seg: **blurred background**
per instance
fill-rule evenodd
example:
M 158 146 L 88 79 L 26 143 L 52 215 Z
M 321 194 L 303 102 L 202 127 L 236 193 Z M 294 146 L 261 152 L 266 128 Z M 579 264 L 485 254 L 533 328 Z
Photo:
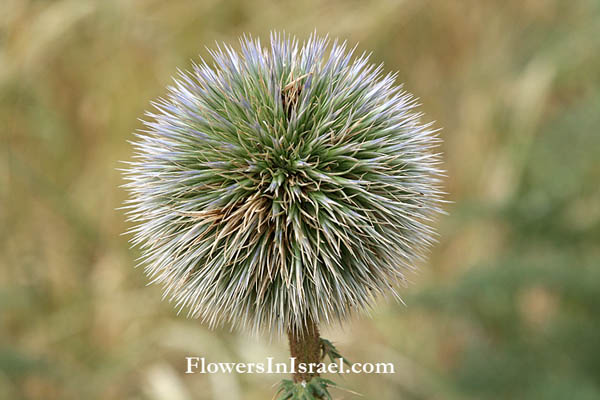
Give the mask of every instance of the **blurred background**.
M 442 129 L 448 215 L 438 219 L 439 242 L 403 294 L 406 306 L 383 299 L 370 316 L 359 316 L 344 327 L 324 328 L 324 332 L 352 362 L 394 362 L 394 375 L 348 375 L 330 378 L 370 399 L 600 399 L 600 2 L 595 0 L 423 1 L 286 1 L 32 0 L 1 0 L 0 13 L 0 399 L 169 399 L 271 399 L 281 375 L 185 375 L 185 356 L 203 356 L 212 361 L 261 361 L 270 356 L 284 362 L 288 353 L 285 339 L 268 340 L 226 331 L 211 331 L 196 321 L 179 316 L 161 297 L 160 287 L 147 287 L 142 269 L 134 269 L 137 250 L 129 250 L 123 213 L 115 209 L 125 200 L 118 160 L 130 160 L 132 149 L 128 143 L 150 101 L 162 95 L 177 67 L 186 68 L 218 40 L 234 43 L 243 32 L 267 39 L 270 29 L 284 30 L 304 39 L 314 30 L 358 44 L 358 51 L 373 51 L 372 62 L 385 62 L 385 71 L 399 71 L 399 82 L 421 99 L 426 118 Z M 359 398 L 335 389 L 336 399 Z

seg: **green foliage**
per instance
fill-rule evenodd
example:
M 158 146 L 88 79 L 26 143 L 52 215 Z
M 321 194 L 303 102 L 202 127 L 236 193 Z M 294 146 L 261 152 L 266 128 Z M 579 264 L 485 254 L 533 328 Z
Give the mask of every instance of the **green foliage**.
M 308 383 L 306 382 L 295 383 L 290 380 L 282 380 L 279 386 L 277 400 L 326 400 L 324 399 L 333 400 L 328 390 L 328 387 L 335 387 L 336 385 L 332 381 L 318 377 L 313 377 Z
M 343 363 L 349 366 L 353 364 L 347 359 L 348 358 L 343 357 L 331 341 L 320 337 L 320 342 L 322 353 L 322 359 L 329 358 L 330 362 L 335 363 L 340 357 L 343 361 Z
M 600 398 L 600 351 L 598 307 L 600 303 L 600 220 L 597 206 L 590 206 L 600 199 L 597 185 L 588 185 L 590 176 L 599 176 L 598 159 L 600 146 L 600 138 L 592 127 L 600 125 L 600 115 L 596 112 L 600 103 L 600 95 L 595 93 L 577 100 L 566 116 L 548 120 L 543 127 L 545 134 L 536 141 L 523 167 L 524 178 L 511 203 L 485 214 L 488 219 L 500 218 L 509 225 L 504 250 L 496 259 L 474 267 L 451 284 L 433 287 L 418 294 L 413 304 L 431 311 L 434 318 L 454 321 L 448 336 L 455 336 L 461 350 L 451 370 L 444 372 L 457 391 L 463 395 L 489 399 L 521 398 L 528 399 L 571 399 L 584 400 Z M 556 161 L 568 132 L 569 150 Z M 600 73 L 588 76 L 600 82 Z M 469 337 L 460 337 L 466 331 Z

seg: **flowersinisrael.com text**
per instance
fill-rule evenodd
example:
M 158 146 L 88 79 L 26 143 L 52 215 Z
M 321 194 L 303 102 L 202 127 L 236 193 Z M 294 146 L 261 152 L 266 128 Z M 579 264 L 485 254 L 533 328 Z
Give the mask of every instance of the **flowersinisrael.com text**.
M 395 373 L 395 368 L 393 363 L 361 363 L 345 364 L 341 357 L 334 363 L 298 363 L 295 357 L 291 357 L 287 363 L 279 362 L 275 363 L 273 357 L 268 357 L 265 362 L 248 362 L 244 363 L 234 362 L 207 362 L 204 357 L 186 357 L 186 368 L 185 373 L 190 374 L 199 373 L 204 374 L 227 373 L 250 374 L 281 374 L 308 373 L 316 373 L 321 374 L 328 373 L 351 374 L 391 374 Z

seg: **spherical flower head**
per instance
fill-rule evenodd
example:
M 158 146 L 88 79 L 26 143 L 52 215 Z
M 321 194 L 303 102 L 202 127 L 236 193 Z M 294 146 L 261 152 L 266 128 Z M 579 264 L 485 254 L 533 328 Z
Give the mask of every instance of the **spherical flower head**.
M 354 311 L 368 309 L 381 294 L 394 292 L 434 238 L 430 221 L 441 209 L 439 156 L 434 152 L 439 140 L 428 124 L 421 124 L 415 99 L 394 83 L 395 75 L 382 75 L 382 67 L 369 64 L 366 54 L 355 58 L 345 45 L 312 35 L 301 47 L 295 39 L 272 33 L 269 48 L 263 48 L 259 40 L 243 37 L 239 53 L 227 45 L 211 52 L 213 66 L 203 61 L 189 72 L 180 72 L 165 98 L 154 103 L 155 111 L 147 114 L 146 129 L 137 134 L 135 160 L 125 172 L 130 199 L 127 204 L 129 220 L 134 222 L 132 242 L 142 250 L 142 261 L 152 282 L 164 285 L 164 296 L 212 326 L 222 325 L 275 332 L 300 331 L 308 320 L 318 323 L 342 321 Z

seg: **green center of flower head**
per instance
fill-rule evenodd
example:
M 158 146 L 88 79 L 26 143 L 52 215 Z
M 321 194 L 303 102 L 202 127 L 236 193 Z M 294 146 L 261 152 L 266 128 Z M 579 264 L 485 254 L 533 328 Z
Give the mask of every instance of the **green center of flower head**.
M 394 84 L 394 75 L 381 76 L 382 68 L 369 65 L 366 55 L 354 59 L 344 46 L 314 36 L 301 46 L 294 40 L 273 34 L 269 48 L 263 48 L 258 40 L 242 39 L 239 53 L 227 46 L 212 53 L 215 65 L 195 65 L 192 72 L 181 72 L 166 98 L 155 103 L 158 112 L 148 114 L 147 130 L 138 134 L 137 159 L 128 171 L 130 219 L 135 222 L 133 243 L 141 246 L 146 270 L 153 281 L 165 285 L 165 295 L 212 325 L 222 323 L 281 332 L 301 325 L 309 318 L 316 322 L 342 320 L 355 310 L 363 310 L 373 303 L 376 295 L 392 292 L 434 238 L 428 221 L 439 212 L 440 202 L 438 156 L 431 151 L 439 142 L 429 125 L 420 123 L 414 99 Z

